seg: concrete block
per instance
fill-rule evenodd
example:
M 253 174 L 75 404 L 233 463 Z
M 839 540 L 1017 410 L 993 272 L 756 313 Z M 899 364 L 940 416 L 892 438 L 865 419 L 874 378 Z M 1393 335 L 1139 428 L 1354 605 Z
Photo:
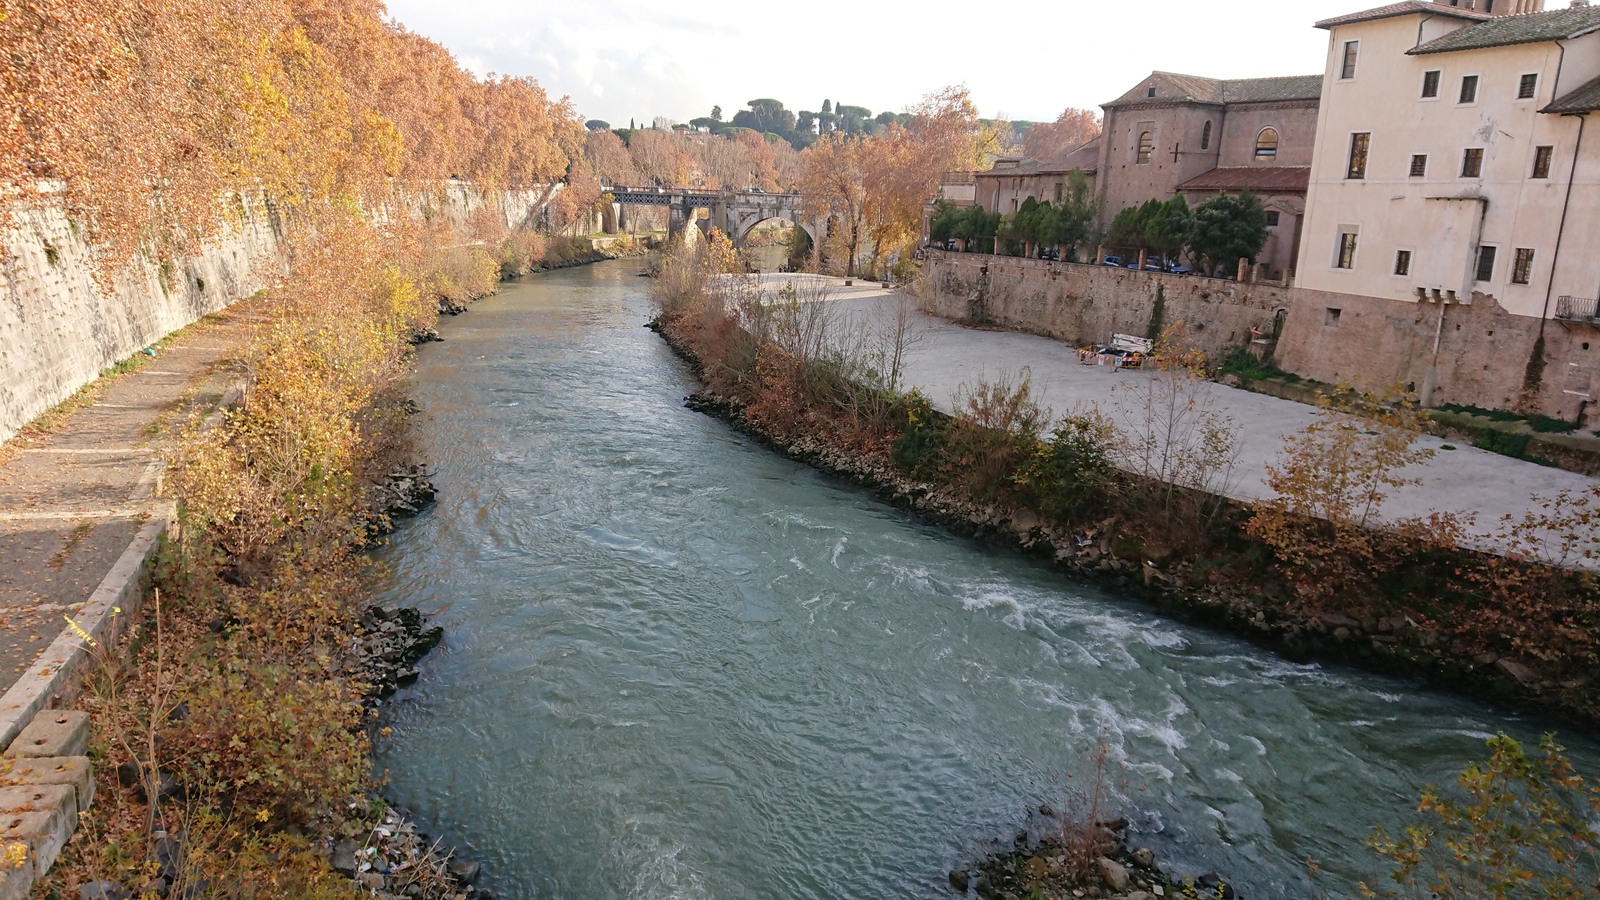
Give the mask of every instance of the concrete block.
M 66 710 L 42 710 L 6 749 L 5 757 L 74 757 L 87 755 L 89 719 L 88 713 Z
M 12 866 L 7 860 L 6 854 L 9 844 L 0 841 L 0 900 L 28 900 L 34 879 L 34 869 L 29 858 L 21 866 Z
M 41 785 L 0 788 L 0 847 L 20 842 L 27 846 L 34 880 L 43 877 L 57 858 L 74 831 L 77 820 L 76 792 L 71 785 Z
M 0 787 L 43 785 L 68 785 L 74 788 L 77 808 L 84 811 L 90 808 L 94 793 L 93 769 L 89 758 L 84 756 L 73 757 L 13 758 L 0 759 Z

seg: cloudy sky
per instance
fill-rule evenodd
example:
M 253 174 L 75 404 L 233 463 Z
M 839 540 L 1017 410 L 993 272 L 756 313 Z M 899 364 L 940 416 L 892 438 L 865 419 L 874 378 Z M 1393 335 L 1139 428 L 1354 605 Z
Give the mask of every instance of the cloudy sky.
M 1323 71 L 1327 33 L 1312 27 L 1316 20 L 1382 4 L 1381 0 L 1044 0 L 1036 3 L 852 0 L 750 3 L 723 0 L 671 3 L 516 0 L 388 0 L 391 14 L 410 29 L 442 42 L 473 72 L 534 76 L 553 96 L 570 95 L 584 115 L 618 125 L 662 115 L 684 122 L 721 104 L 727 116 L 754 97 L 774 97 L 793 109 L 818 109 L 824 98 L 877 110 L 903 110 L 928 92 L 950 84 L 966 84 L 983 115 L 1047 121 L 1068 106 L 1093 107 L 1118 96 L 1154 69 L 1225 78 L 1318 73 Z

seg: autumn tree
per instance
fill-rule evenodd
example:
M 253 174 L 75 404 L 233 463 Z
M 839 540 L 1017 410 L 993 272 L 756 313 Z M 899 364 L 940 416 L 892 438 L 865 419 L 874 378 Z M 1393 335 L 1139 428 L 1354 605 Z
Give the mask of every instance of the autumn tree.
M 837 250 L 837 255 L 843 256 L 842 269 L 847 276 L 854 276 L 866 226 L 866 191 L 863 140 L 838 134 L 831 134 L 806 150 L 804 175 L 801 186 L 806 215 L 815 220 L 828 222 L 829 229 L 824 248 Z M 830 241 L 835 247 L 827 248 Z
M 1074 151 L 1101 134 L 1101 116 L 1095 111 L 1068 107 L 1053 123 L 1038 123 L 1031 126 L 1023 136 L 1022 149 L 1028 157 L 1048 163 L 1059 163 Z

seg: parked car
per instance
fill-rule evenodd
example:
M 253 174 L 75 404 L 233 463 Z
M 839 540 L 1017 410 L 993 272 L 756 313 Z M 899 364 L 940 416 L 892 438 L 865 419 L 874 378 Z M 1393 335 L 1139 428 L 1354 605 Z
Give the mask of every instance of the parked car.
M 1040 249 L 1039 259 L 1043 260 L 1052 261 L 1059 261 L 1060 257 L 1059 250 L 1055 248 Z
M 1121 268 L 1123 263 L 1120 257 L 1112 255 L 1107 255 L 1102 264 L 1107 267 Z

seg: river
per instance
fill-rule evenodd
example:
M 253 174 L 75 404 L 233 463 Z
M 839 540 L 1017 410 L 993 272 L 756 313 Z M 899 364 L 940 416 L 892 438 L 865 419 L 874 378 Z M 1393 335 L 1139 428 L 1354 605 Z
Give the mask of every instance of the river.
M 402 526 L 382 553 L 385 599 L 419 606 L 448 631 L 417 685 L 394 698 L 376 755 L 394 799 L 486 867 L 485 885 L 503 900 L 531 898 L 880 898 L 943 896 L 944 873 L 1023 823 L 1027 804 L 1067 802 L 1103 740 L 1140 843 L 1180 872 L 1223 871 L 1251 898 L 1307 896 L 1306 858 L 1323 867 L 1316 883 L 1335 897 L 1378 868 L 1362 844 L 1374 823 L 1403 824 L 1423 783 L 1447 781 L 1498 729 L 1532 741 L 1540 726 L 1398 680 L 1286 662 L 1238 640 L 1168 621 L 1137 602 L 1065 579 L 1038 562 L 952 536 L 771 452 L 681 405 L 694 377 L 644 325 L 650 309 L 636 261 L 529 276 L 440 327 L 446 342 L 422 348 L 415 397 L 424 408 L 423 452 L 437 470 L 438 504 Z M 1568 734 L 1579 768 L 1594 773 L 1600 747 Z

